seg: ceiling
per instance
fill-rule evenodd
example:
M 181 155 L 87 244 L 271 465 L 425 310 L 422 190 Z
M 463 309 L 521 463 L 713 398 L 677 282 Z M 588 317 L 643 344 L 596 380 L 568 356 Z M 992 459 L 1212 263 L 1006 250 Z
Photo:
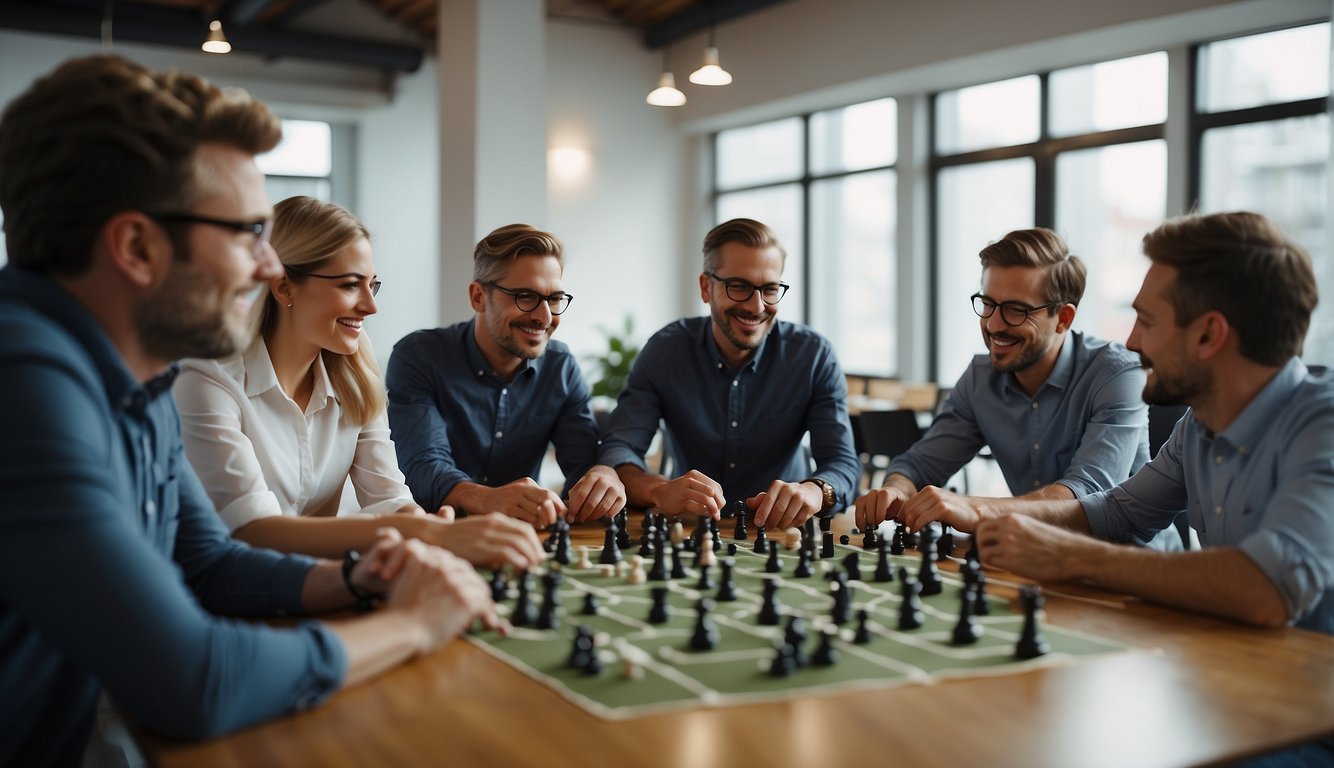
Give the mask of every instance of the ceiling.
M 104 35 L 108 17 L 114 39 L 198 50 L 210 19 L 221 19 L 227 36 L 235 48 L 274 58 L 292 57 L 400 72 L 415 71 L 434 47 L 439 23 L 438 0 L 0 0 L 0 28 L 99 39 Z M 655 49 L 717 23 L 729 21 L 784 0 L 546 0 L 547 17 L 635 29 L 647 49 Z

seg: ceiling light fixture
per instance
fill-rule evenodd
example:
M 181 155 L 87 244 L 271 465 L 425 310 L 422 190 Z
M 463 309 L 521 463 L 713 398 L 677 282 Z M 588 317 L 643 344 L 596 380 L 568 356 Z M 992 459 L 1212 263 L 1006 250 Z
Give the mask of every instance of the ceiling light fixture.
M 221 20 L 216 19 L 209 22 L 209 33 L 200 47 L 204 52 L 218 54 L 225 54 L 230 52 L 232 48 L 223 31 Z
M 664 45 L 663 54 L 663 69 L 658 82 L 658 86 L 647 95 L 646 102 L 650 105 L 656 106 L 673 107 L 683 105 L 687 100 L 685 94 L 676 87 L 673 73 L 670 69 L 668 59 L 668 48 Z
M 698 85 L 715 86 L 729 85 L 733 79 L 731 75 L 720 66 L 718 50 L 715 44 L 715 28 L 711 25 L 709 29 L 708 45 L 706 49 L 701 67 L 693 72 L 689 77 L 690 82 Z

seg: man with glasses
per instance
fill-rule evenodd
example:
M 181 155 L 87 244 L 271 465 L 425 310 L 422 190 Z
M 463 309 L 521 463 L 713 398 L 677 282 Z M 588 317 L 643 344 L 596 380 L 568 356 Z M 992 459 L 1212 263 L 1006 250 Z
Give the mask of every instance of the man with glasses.
M 1136 356 L 1121 345 L 1099 340 L 1071 329 L 1085 287 L 1086 267 L 1057 234 L 1042 227 L 1011 232 L 981 251 L 982 290 L 970 297 L 988 353 L 977 356 L 955 385 L 925 436 L 891 462 L 885 486 L 867 493 L 855 502 L 857 525 L 874 527 L 887 518 L 914 519 L 937 508 L 967 507 L 970 501 L 940 487 L 984 447 L 989 447 L 1014 495 L 1042 499 L 1077 499 L 1115 486 L 1148 460 L 1147 409 L 1139 395 L 1146 379 Z M 1165 534 L 1160 545 L 1171 547 L 1172 537 Z
M 710 308 L 710 316 L 681 319 L 656 332 L 637 357 L 599 453 L 602 462 L 617 467 L 632 505 L 657 508 L 667 514 L 718 518 L 725 507 L 743 499 L 754 512 L 754 523 L 775 530 L 802 524 L 816 514 L 830 514 L 845 507 L 854 492 L 859 472 L 846 405 L 846 384 L 830 342 L 808 328 L 777 320 L 778 305 L 789 287 L 780 281 L 786 254 L 768 226 L 750 219 L 733 219 L 714 228 L 704 240 L 704 268 L 698 279 L 701 298 Z M 661 419 L 671 437 L 673 463 L 684 473 L 673 479 L 648 473 L 644 458 Z M 801 442 L 810 433 L 810 458 Z
M 446 642 L 478 618 L 496 625 L 488 587 L 467 564 L 442 550 L 387 534 L 358 561 L 315 560 L 255 549 L 230 538 L 182 451 L 179 417 L 170 393 L 177 358 L 232 355 L 244 340 L 250 303 L 279 266 L 267 239 L 271 210 L 254 156 L 277 145 L 282 124 L 264 105 L 181 72 L 157 74 L 117 56 L 96 56 L 67 62 L 10 103 L 0 118 L 0 193 L 10 262 L 0 273 L 0 392 L 9 406 L 0 440 L 0 621 L 0 765 L 42 766 L 124 759 L 93 731 L 101 692 L 138 725 L 172 739 L 205 739 L 316 705 L 344 684 L 354 684 Z M 347 610 L 361 598 L 385 598 L 384 609 L 356 618 L 270 627 L 236 619 Z
M 574 357 L 565 344 L 550 339 L 574 297 L 562 289 L 563 246 L 556 236 L 521 223 L 493 230 L 477 244 L 474 254 L 474 278 L 468 288 L 474 319 L 447 327 L 414 332 L 396 344 L 388 364 L 389 420 L 402 471 L 416 501 L 432 510 L 446 503 L 464 515 L 499 511 L 543 528 L 560 518 L 573 522 L 600 518 L 618 512 L 625 504 L 625 491 L 614 470 L 597 464 L 597 428 L 589 405 L 590 393 Z M 538 484 L 539 471 L 549 444 L 566 478 L 564 493 L 567 500 Z

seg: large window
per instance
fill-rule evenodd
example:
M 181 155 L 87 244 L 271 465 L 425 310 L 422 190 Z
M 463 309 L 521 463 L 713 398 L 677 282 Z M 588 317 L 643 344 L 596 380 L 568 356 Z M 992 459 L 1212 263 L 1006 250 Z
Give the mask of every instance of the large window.
M 894 99 L 883 99 L 718 133 L 716 139 L 715 222 L 737 217 L 757 218 L 773 228 L 789 253 L 784 278 L 795 288 L 782 305 L 781 318 L 806 322 L 833 341 L 845 371 L 886 376 L 897 372 L 895 248 L 897 132 L 897 105 Z
M 257 158 L 257 163 L 266 176 L 266 190 L 271 202 L 276 203 L 290 196 L 303 195 L 329 201 L 332 197 L 334 168 L 333 130 L 330 123 L 304 120 L 283 120 L 283 139 L 275 149 Z

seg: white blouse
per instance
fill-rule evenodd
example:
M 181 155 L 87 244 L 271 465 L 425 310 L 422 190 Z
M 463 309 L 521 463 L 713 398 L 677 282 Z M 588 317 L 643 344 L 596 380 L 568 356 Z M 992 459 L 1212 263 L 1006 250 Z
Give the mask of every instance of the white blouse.
M 265 342 L 260 337 L 241 355 L 221 361 L 185 360 L 173 390 L 181 415 L 185 451 L 225 524 L 232 532 L 259 518 L 274 515 L 336 516 L 345 485 L 350 477 L 362 513 L 381 514 L 394 512 L 413 501 L 397 462 L 385 414 L 363 427 L 346 422 L 321 358 L 316 358 L 314 389 L 304 414 L 280 388 Z

